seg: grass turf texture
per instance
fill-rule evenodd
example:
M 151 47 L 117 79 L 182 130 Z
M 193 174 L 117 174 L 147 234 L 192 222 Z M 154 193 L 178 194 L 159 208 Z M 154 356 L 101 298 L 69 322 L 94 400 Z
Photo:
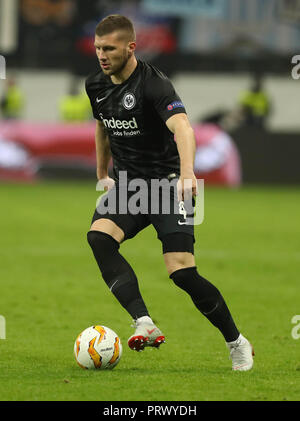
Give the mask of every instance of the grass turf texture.
M 132 333 L 131 321 L 124 309 L 120 307 L 100 277 L 98 269 L 86 240 L 86 236 L 97 196 L 94 183 L 45 183 L 34 185 L 1 184 L 1 219 L 0 312 L 6 319 L 6 340 L 0 340 L 0 400 L 36 400 L 165 401 L 298 400 L 300 395 L 300 341 L 291 337 L 293 315 L 300 314 L 298 286 L 299 266 L 299 213 L 300 197 L 297 189 L 281 187 L 247 187 L 235 190 L 205 188 L 205 222 L 196 228 L 196 256 L 199 273 L 211 280 L 222 292 L 240 330 L 253 343 L 256 353 L 254 370 L 247 372 L 232 372 L 227 349 L 220 333 L 194 307 L 189 297 L 174 285 L 167 275 L 154 229 L 150 227 L 120 248 L 133 266 L 140 281 L 140 287 L 152 316 L 166 336 L 166 343 L 158 350 L 150 348 L 138 354 L 127 347 L 127 339 Z M 123 346 L 123 356 L 118 366 L 112 371 L 86 371 L 77 366 L 73 354 L 73 345 L 78 333 L 92 324 L 108 325 L 120 335 Z

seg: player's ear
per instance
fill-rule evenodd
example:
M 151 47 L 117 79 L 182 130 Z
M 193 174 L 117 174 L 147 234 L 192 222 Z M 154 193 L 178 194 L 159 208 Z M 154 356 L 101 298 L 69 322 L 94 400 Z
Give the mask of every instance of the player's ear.
M 134 52 L 136 48 L 136 42 L 132 41 L 128 43 L 128 51 L 132 53 L 134 53 Z

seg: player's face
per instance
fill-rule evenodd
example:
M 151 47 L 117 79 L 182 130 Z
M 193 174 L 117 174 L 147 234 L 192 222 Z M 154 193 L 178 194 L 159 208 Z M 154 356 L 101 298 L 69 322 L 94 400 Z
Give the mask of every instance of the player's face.
M 120 32 L 116 31 L 109 34 L 100 37 L 97 35 L 95 35 L 95 47 L 97 56 L 101 67 L 104 73 L 110 76 L 120 74 L 127 64 L 129 59 L 133 55 L 135 46 L 135 42 L 128 42 Z

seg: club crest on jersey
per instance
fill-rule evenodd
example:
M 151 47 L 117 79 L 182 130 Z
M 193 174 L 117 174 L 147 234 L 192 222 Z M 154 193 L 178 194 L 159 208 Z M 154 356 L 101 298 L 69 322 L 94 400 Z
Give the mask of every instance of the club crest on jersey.
M 131 93 L 129 92 L 125 94 L 122 101 L 124 108 L 128 110 L 132 109 L 135 105 L 136 104 L 136 100 L 134 95 Z

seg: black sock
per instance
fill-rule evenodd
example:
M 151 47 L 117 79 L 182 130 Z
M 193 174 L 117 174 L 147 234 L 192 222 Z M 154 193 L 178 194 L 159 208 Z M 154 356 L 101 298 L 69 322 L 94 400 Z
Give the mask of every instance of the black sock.
M 87 236 L 103 278 L 110 289 L 120 303 L 127 311 L 133 319 L 144 316 L 149 314 L 139 290 L 138 281 L 133 270 L 129 264 L 119 252 L 119 243 L 107 234 L 96 231 L 90 231 Z
M 220 330 L 227 342 L 233 341 L 237 339 L 240 333 L 235 324 L 228 308 L 220 292 L 214 285 L 198 274 L 196 267 L 192 267 L 188 268 L 182 269 L 173 272 L 170 277 L 176 285 L 187 292 L 191 297 L 195 305 L 204 316 L 216 327 Z

